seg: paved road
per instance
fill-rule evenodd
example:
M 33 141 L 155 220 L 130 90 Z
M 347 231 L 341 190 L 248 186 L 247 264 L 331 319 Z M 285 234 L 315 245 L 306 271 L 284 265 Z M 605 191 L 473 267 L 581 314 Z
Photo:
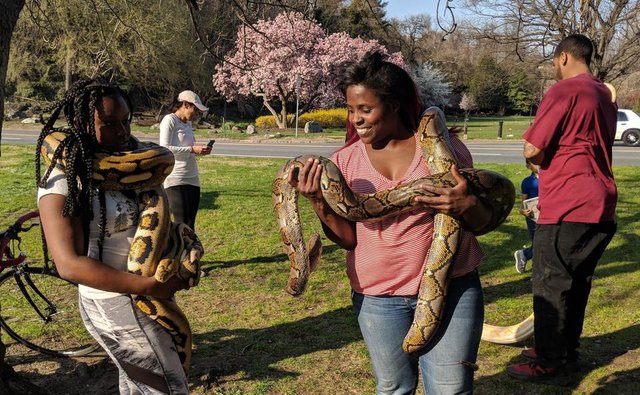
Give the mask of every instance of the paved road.
M 254 143 L 227 141 L 217 141 L 213 150 L 213 155 L 224 156 L 289 158 L 304 154 L 310 154 L 328 156 L 340 146 L 340 142 L 330 143 L 290 143 L 273 140 L 267 140 L 260 143 Z M 523 163 L 522 154 L 522 141 L 498 141 L 494 143 L 485 141 L 479 142 L 470 139 L 467 143 L 476 163 Z M 613 149 L 613 159 L 614 165 L 627 165 L 640 166 L 640 147 L 627 147 L 617 142 Z M 2 144 L 35 144 L 38 134 L 38 130 L 20 130 L 4 129 L 2 133 Z M 151 138 L 147 135 L 141 139 L 158 142 L 156 137 Z

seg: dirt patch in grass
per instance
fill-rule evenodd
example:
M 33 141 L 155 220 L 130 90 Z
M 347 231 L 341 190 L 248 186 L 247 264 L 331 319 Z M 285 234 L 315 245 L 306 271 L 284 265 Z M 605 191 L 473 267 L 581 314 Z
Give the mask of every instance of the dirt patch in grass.
M 18 344 L 8 344 L 7 349 L 7 355 L 5 361 L 23 378 L 47 392 L 54 394 L 64 394 L 75 395 L 94 394 L 98 395 L 118 393 L 117 369 L 113 363 L 104 355 L 76 358 L 58 358 L 42 355 L 28 349 Z

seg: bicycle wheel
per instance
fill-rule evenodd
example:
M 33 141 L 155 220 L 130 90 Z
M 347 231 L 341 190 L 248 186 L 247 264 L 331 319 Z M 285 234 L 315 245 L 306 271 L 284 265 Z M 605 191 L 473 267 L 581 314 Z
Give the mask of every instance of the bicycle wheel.
M 20 270 L 12 270 L 0 276 L 0 325 L 7 332 L 2 334 L 2 340 L 6 345 L 8 339 L 7 334 L 15 340 L 33 350 L 53 356 L 79 356 L 86 355 L 98 349 L 98 345 L 86 330 L 79 314 L 77 286 L 58 277 L 43 272 L 43 268 L 22 266 L 23 274 L 18 274 Z M 28 301 L 14 276 L 18 276 L 30 298 L 47 319 L 43 319 Z M 36 289 L 40 291 L 46 300 L 36 293 L 34 289 L 28 282 L 27 278 L 32 281 Z

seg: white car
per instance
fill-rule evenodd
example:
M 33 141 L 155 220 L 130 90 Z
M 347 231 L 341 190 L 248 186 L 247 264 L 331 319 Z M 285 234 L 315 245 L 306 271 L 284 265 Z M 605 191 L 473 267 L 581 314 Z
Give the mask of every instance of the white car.
M 626 109 L 619 109 L 617 116 L 617 125 L 615 137 L 615 140 L 621 140 L 625 145 L 632 146 L 640 146 L 640 116 L 632 110 Z

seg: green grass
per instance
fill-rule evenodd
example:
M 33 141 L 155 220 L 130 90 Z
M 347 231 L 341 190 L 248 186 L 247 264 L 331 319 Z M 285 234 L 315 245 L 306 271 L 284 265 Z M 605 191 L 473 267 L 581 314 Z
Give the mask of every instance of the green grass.
M 197 288 L 178 294 L 179 302 L 191 320 L 196 345 L 190 382 L 194 394 L 366 394 L 374 392 L 374 381 L 370 371 L 368 356 L 351 309 L 344 263 L 344 252 L 325 239 L 323 259 L 318 270 L 311 276 L 307 293 L 295 299 L 284 292 L 288 269 L 287 258 L 282 249 L 271 207 L 270 187 L 273 176 L 285 160 L 218 157 L 199 158 L 202 186 L 201 208 L 197 220 L 197 231 L 206 249 L 203 264 L 207 274 Z M 504 370 L 506 365 L 517 361 L 521 347 L 481 343 L 475 386 L 476 394 L 548 394 L 635 393 L 640 375 L 640 313 L 638 309 L 640 294 L 639 252 L 640 228 L 638 185 L 640 178 L 636 167 L 615 167 L 620 196 L 617 211 L 619 230 L 597 268 L 585 323 L 582 344 L 585 367 L 576 377 L 576 385 L 564 389 L 540 384 L 524 383 L 508 378 Z M 495 231 L 479 238 L 487 256 L 480 269 L 486 302 L 486 321 L 503 325 L 517 323 L 531 313 L 530 274 L 517 274 L 514 268 L 513 252 L 528 241 L 524 219 L 514 210 L 506 222 Z M 19 214 L 35 207 L 32 147 L 4 145 L 0 162 L 0 200 L 0 225 L 7 225 Z M 501 172 L 517 184 L 528 172 L 523 165 L 476 164 L 481 167 Z M 301 208 L 306 235 L 320 230 L 320 224 L 304 201 Z
M 470 117 L 468 123 L 467 138 L 471 140 L 476 139 L 498 139 L 499 122 L 503 121 L 502 132 L 502 140 L 519 140 L 531 122 L 533 118 L 521 116 L 506 116 L 504 117 Z M 345 128 L 329 128 L 325 129 L 320 133 L 308 134 L 304 133 L 304 128 L 302 124 L 298 129 L 298 138 L 323 138 L 327 139 L 343 140 L 345 135 Z M 197 130 L 196 134 L 205 137 L 219 135 L 229 138 L 238 139 L 247 139 L 249 136 L 243 133 L 234 132 L 221 128 L 216 131 L 206 130 Z M 276 135 L 275 138 L 290 137 L 295 137 L 295 127 L 290 127 L 284 130 L 272 129 L 264 130 L 256 129 L 258 135 Z M 450 127 L 458 126 L 462 129 L 464 122 L 464 117 L 449 116 L 447 124 Z M 143 127 L 139 130 L 144 132 Z M 463 132 L 461 129 L 460 133 L 462 136 Z
M 468 124 L 468 139 L 491 139 L 495 140 L 498 138 L 499 122 L 503 121 L 502 140 L 519 140 L 533 119 L 527 116 L 505 116 L 503 117 L 470 117 Z M 203 138 L 225 138 L 237 140 L 245 140 L 257 136 L 271 135 L 273 139 L 286 138 L 296 138 L 295 126 L 284 129 L 270 129 L 262 130 L 257 127 L 255 135 L 247 135 L 244 129 L 234 132 L 228 127 L 223 127 L 216 129 L 199 129 L 195 131 L 196 136 Z M 298 125 L 298 139 L 327 139 L 339 141 L 343 141 L 345 136 L 345 128 L 327 128 L 320 133 L 308 134 L 304 133 L 304 125 Z M 29 124 L 25 125 L 15 121 L 5 121 L 3 127 L 18 129 L 23 128 L 38 129 L 38 125 Z M 160 131 L 147 127 L 132 125 L 133 132 L 157 135 Z M 450 127 L 458 126 L 462 128 L 464 124 L 464 118 L 459 116 L 449 116 L 447 124 Z M 459 134 L 462 135 L 462 129 Z

